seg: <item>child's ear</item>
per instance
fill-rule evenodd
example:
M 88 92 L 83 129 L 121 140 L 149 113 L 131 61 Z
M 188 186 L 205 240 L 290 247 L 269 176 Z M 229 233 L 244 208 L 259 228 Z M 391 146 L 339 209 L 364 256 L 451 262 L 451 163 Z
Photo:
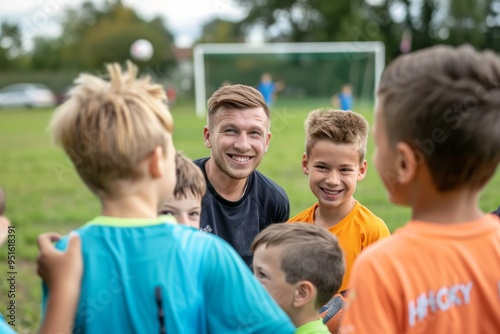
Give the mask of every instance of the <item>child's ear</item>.
M 358 174 L 357 181 L 360 181 L 364 179 L 366 175 L 367 171 L 367 162 L 365 159 L 360 165 L 359 171 Z
M 295 284 L 297 284 L 297 285 L 293 302 L 293 306 L 297 308 L 301 307 L 309 303 L 314 297 L 315 300 L 316 296 L 316 289 L 314 285 L 310 282 L 308 281 L 301 281 Z
M 307 158 L 306 153 L 304 153 L 302 159 L 302 169 L 305 175 L 309 175 L 308 162 Z
M 207 126 L 205 126 L 203 131 L 204 139 L 205 146 L 208 148 L 212 148 L 210 137 L 210 131 Z
M 153 151 L 149 157 L 147 159 L 149 172 L 151 177 L 155 178 L 159 178 L 162 177 L 164 170 L 164 162 L 165 164 L 163 153 L 163 149 L 161 146 L 157 146 Z
M 420 160 L 415 151 L 411 146 L 404 142 L 398 142 L 396 145 L 396 172 L 397 178 L 399 183 L 404 184 L 408 184 L 412 182 L 415 178 L 417 174 L 419 162 Z

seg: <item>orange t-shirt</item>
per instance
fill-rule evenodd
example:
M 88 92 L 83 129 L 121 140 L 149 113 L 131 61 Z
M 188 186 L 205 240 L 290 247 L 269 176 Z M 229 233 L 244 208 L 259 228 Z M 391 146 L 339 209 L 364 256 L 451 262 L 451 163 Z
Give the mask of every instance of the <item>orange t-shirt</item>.
M 492 215 L 486 215 L 480 219 L 460 224 L 444 225 L 419 221 L 412 221 L 395 232 L 392 238 L 381 241 L 359 256 L 354 266 L 350 283 L 351 289 L 347 309 L 342 328 L 342 334 L 353 333 L 403 333 L 407 334 L 438 333 L 498 333 L 500 328 L 500 220 Z
M 358 202 L 346 217 L 338 223 L 328 229 L 331 233 L 335 234 L 344 253 L 346 262 L 346 268 L 344 277 L 339 292 L 349 288 L 348 284 L 352 266 L 359 253 L 369 245 L 384 237 L 391 236 L 386 224 L 381 219 L 376 216 L 369 210 Z M 301 212 L 287 221 L 291 223 L 298 222 L 314 223 L 314 214 L 317 207 L 318 209 L 318 202 L 311 207 Z

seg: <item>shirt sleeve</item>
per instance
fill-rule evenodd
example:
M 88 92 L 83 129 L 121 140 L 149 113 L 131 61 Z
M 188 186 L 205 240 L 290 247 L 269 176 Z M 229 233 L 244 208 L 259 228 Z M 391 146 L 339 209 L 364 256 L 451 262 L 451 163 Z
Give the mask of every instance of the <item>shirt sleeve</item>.
M 274 219 L 275 224 L 276 223 L 280 222 L 279 223 L 288 221 L 290 214 L 290 206 L 289 201 L 287 197 L 285 197 L 285 198 L 281 203 L 277 202 Z
M 233 249 L 224 241 L 214 236 L 207 236 L 215 239 L 206 246 L 204 253 L 205 273 L 203 277 L 207 310 L 214 310 L 208 319 L 209 333 L 258 333 L 289 334 L 294 333 L 295 329 L 290 319 L 255 278 L 249 269 Z
M 363 249 L 367 247 L 371 244 L 374 243 L 379 240 L 391 236 L 390 232 L 387 226 L 382 220 L 378 219 L 373 219 L 365 231 L 366 237 L 364 241 Z
M 354 265 L 351 276 L 349 294 L 347 299 L 346 314 L 341 329 L 341 334 L 359 334 L 363 333 L 370 334 L 374 333 L 395 334 L 399 334 L 398 329 L 398 316 L 404 309 L 398 297 L 398 284 L 386 276 L 386 266 L 365 254 L 359 256 Z

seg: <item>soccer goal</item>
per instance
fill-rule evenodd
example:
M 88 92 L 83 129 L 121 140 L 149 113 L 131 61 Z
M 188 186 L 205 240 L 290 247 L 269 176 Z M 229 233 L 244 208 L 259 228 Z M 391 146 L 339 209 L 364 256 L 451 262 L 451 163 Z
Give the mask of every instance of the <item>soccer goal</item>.
M 280 43 L 258 44 L 241 43 L 219 44 L 199 44 L 195 46 L 193 52 L 196 107 L 196 114 L 201 117 L 206 114 L 206 98 L 221 86 L 227 83 L 240 83 L 256 87 L 263 73 L 270 73 L 274 80 L 283 82 L 286 88 L 283 93 L 287 96 L 299 98 L 314 97 L 327 98 L 341 89 L 342 85 L 349 83 L 354 87 L 354 93 L 356 97 L 373 100 L 385 63 L 385 48 L 383 42 L 323 42 L 319 43 Z

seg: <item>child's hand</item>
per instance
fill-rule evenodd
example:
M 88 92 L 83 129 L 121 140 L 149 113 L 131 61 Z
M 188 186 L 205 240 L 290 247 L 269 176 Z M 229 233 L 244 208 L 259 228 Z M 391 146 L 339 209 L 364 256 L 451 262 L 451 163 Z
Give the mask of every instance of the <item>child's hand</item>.
M 81 240 L 77 233 L 70 233 L 67 249 L 63 252 L 58 250 L 54 247 L 53 242 L 58 240 L 62 237 L 57 233 L 49 232 L 40 235 L 37 240 L 40 253 L 37 260 L 37 273 L 47 285 L 50 290 L 61 285 L 66 286 L 71 286 L 79 288 L 83 270 L 83 263 L 81 251 Z

